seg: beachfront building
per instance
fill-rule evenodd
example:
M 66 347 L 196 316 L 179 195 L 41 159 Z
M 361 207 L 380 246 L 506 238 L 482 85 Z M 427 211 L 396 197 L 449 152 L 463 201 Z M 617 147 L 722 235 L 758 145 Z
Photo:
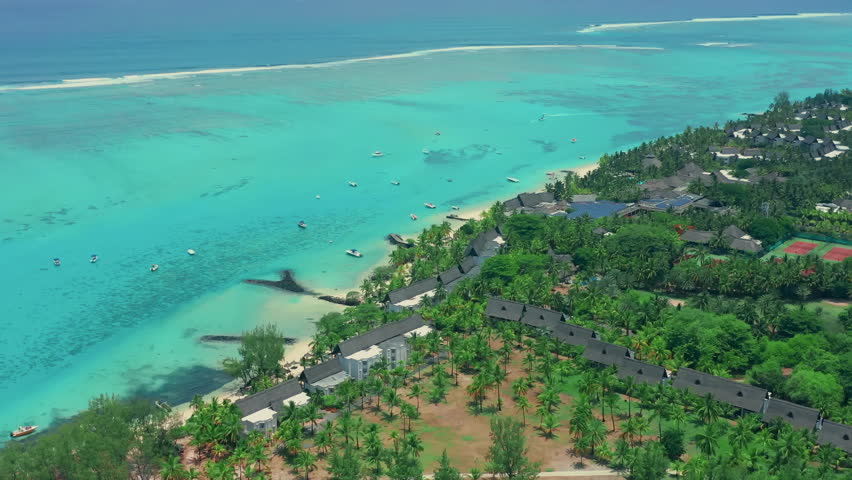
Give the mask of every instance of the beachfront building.
M 343 369 L 340 362 L 337 358 L 333 358 L 325 362 L 305 369 L 300 376 L 300 380 L 309 392 L 317 392 L 325 394 L 333 393 L 337 385 L 350 378 L 348 374 Z
M 481 233 L 472 239 L 464 253 L 466 257 L 474 258 L 478 264 L 483 263 L 485 259 L 496 256 L 500 248 L 506 242 L 503 238 L 502 233 L 498 228 L 493 228 Z
M 598 340 L 599 339 L 588 338 L 582 357 L 586 359 L 605 366 L 612 365 L 617 365 L 621 364 L 622 360 L 626 358 L 633 359 L 633 353 L 625 347 Z
M 298 406 L 308 404 L 309 396 L 303 391 L 298 379 L 291 379 L 276 385 L 268 389 L 235 401 L 235 406 L 240 410 L 242 417 L 243 432 L 247 434 L 253 431 L 258 431 L 264 433 L 274 432 L 277 427 L 278 413 L 291 402 Z
M 691 393 L 701 396 L 709 394 L 717 400 L 752 412 L 763 412 L 764 402 L 767 397 L 767 391 L 761 388 L 741 383 L 683 367 L 679 369 L 673 383 L 674 388 L 689 390 Z
M 424 298 L 432 298 L 439 285 L 439 281 L 435 276 L 412 283 L 411 285 L 390 292 L 385 296 L 384 301 L 387 309 L 392 312 L 399 312 L 414 309 L 420 305 Z
M 390 369 L 407 363 L 411 350 L 408 340 L 413 337 L 421 337 L 432 331 L 431 327 L 427 325 L 418 313 L 405 319 L 395 322 L 391 322 L 349 339 L 337 345 L 333 351 L 336 356 L 342 371 L 350 378 L 357 380 L 366 379 L 371 368 L 384 359 Z
M 848 453 L 852 453 L 852 427 L 842 424 L 827 420 L 823 420 L 817 438 L 817 442 L 821 444 L 830 444 L 835 446 Z
M 779 418 L 797 429 L 804 429 L 811 432 L 817 425 L 819 418 L 819 411 L 815 409 L 803 406 L 790 402 L 775 398 L 770 397 L 768 404 L 762 416 L 762 421 L 767 423 L 775 418 Z

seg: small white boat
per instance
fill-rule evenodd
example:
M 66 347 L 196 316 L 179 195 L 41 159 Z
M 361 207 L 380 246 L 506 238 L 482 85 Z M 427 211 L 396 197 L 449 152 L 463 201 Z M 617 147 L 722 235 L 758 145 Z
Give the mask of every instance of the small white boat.
M 414 214 L 412 213 L 409 215 L 412 220 L 417 220 L 417 216 Z
M 31 424 L 31 426 L 19 426 L 17 430 L 15 430 L 10 433 L 10 437 L 13 438 L 23 437 L 32 433 L 39 427 Z
M 514 183 L 518 183 L 520 181 L 516 178 L 512 177 L 506 177 L 507 181 Z
M 159 267 L 159 265 L 158 264 L 154 264 L 150 267 L 150 271 L 153 272 L 157 271 Z
M 300 221 L 299 223 L 298 221 L 298 227 L 304 229 L 306 229 L 307 225 L 304 221 Z
M 586 156 L 579 156 L 579 159 L 583 160 L 586 159 Z
M 451 207 L 453 211 L 454 210 L 459 210 L 459 207 L 454 205 L 454 206 Z
M 572 138 L 571 141 L 572 143 L 576 143 L 577 139 L 576 138 Z
M 191 249 L 188 249 L 187 252 L 188 255 L 193 256 L 196 254 L 195 250 Z
M 424 207 L 425 206 L 430 209 L 434 209 L 437 207 L 434 204 L 430 203 L 426 202 L 428 203 L 424 203 Z
M 430 150 L 426 149 L 423 149 L 422 152 L 423 154 L 428 155 L 431 153 Z
M 59 266 L 61 266 L 61 263 L 59 258 L 54 258 L 53 260 L 53 264 L 58 267 Z
M 316 195 L 315 197 L 316 199 L 320 199 L 321 198 L 320 195 Z
M 379 151 L 376 151 L 372 153 L 372 157 L 380 157 L 384 156 L 383 152 Z
M 352 187 L 356 187 L 358 186 L 356 182 L 352 181 L 350 181 L 349 180 L 348 185 Z
M 434 134 L 437 136 L 440 136 L 441 134 L 441 132 L 440 131 L 436 131 Z
M 98 256 L 96 254 L 92 254 L 90 258 L 90 263 L 96 263 L 98 260 Z
M 395 180 L 390 182 L 392 185 L 399 186 L 400 184 L 400 182 Z
M 351 256 L 360 258 L 363 255 L 356 249 L 350 249 L 345 251 L 345 253 Z

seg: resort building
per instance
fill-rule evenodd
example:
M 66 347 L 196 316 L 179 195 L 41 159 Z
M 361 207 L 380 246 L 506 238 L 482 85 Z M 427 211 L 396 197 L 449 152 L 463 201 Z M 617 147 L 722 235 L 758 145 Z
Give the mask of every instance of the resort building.
M 820 430 L 817 437 L 817 442 L 821 444 L 831 444 L 839 448 L 847 453 L 852 453 L 852 427 L 827 420 L 823 420 Z
M 388 368 L 393 368 L 407 363 L 411 349 L 408 338 L 423 336 L 432 331 L 431 327 L 427 325 L 418 313 L 402 320 L 386 324 L 342 342 L 334 349 L 333 354 L 337 356 L 336 360 L 347 377 L 356 380 L 361 380 L 367 377 L 371 368 L 383 358 L 387 361 Z
M 641 383 L 653 385 L 660 384 L 668 378 L 666 370 L 661 366 L 649 364 L 644 362 L 627 357 L 623 357 L 616 365 L 616 375 L 623 380 L 631 376 L 636 383 Z
M 432 277 L 411 283 L 413 284 L 390 292 L 385 296 L 384 301 L 387 309 L 392 312 L 398 312 L 406 310 L 410 310 L 418 307 L 424 298 L 430 298 L 434 296 L 435 291 L 439 285 L 439 279 Z
M 586 346 L 592 339 L 596 339 L 597 335 L 593 330 L 568 323 L 558 323 L 549 327 L 551 336 L 560 342 L 575 346 Z
M 343 369 L 340 362 L 337 358 L 333 358 L 325 362 L 305 369 L 300 376 L 300 380 L 309 392 L 319 392 L 325 394 L 333 393 L 337 385 L 350 378 L 348 374 Z
M 764 402 L 767 397 L 767 391 L 764 389 L 726 379 L 684 367 L 679 369 L 673 383 L 675 388 L 688 390 L 694 394 L 701 396 L 709 394 L 719 401 L 753 412 L 763 412 Z
M 633 356 L 631 351 L 625 347 L 605 342 L 592 338 L 588 340 L 582 355 L 586 359 L 602 365 L 618 365 L 626 358 L 632 358 Z
M 487 299 L 485 311 L 485 315 L 490 318 L 496 320 L 512 321 L 516 322 L 520 320 L 523 315 L 525 306 L 523 303 L 510 301 L 491 297 Z
M 309 400 L 308 394 L 304 393 L 298 379 L 291 379 L 276 385 L 268 389 L 235 401 L 235 405 L 240 411 L 242 415 L 241 420 L 245 434 L 254 431 L 259 431 L 264 433 L 273 432 L 277 427 L 278 414 L 284 406 L 292 402 L 298 406 L 307 404 Z
M 493 228 L 485 232 L 481 233 L 472 240 L 464 253 L 465 256 L 474 258 L 479 265 L 487 258 L 497 255 L 500 248 L 505 242 L 499 228 Z
M 770 398 L 766 409 L 762 417 L 762 421 L 768 422 L 776 418 L 780 418 L 785 422 L 798 429 L 804 429 L 811 431 L 816 427 L 819 419 L 819 411 L 815 409 L 802 406 L 790 402 L 775 398 Z

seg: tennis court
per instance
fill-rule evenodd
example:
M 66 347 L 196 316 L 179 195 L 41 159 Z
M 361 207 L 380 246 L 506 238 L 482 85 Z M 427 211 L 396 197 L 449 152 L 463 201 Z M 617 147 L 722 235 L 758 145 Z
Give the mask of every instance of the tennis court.
M 793 237 L 766 254 L 762 259 L 767 260 L 774 258 L 779 258 L 808 255 L 814 255 L 826 261 L 842 262 L 845 258 L 852 256 L 852 247 L 836 243 Z

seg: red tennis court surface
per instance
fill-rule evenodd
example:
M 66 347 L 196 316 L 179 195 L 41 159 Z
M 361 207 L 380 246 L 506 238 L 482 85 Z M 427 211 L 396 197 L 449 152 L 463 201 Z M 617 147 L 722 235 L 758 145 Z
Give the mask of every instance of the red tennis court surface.
M 852 249 L 839 247 L 834 247 L 825 254 L 822 258 L 826 260 L 836 261 L 840 262 L 849 257 L 852 257 Z
M 808 242 L 797 241 L 792 244 L 783 250 L 783 253 L 788 253 L 798 255 L 805 255 L 817 246 L 817 244 Z

